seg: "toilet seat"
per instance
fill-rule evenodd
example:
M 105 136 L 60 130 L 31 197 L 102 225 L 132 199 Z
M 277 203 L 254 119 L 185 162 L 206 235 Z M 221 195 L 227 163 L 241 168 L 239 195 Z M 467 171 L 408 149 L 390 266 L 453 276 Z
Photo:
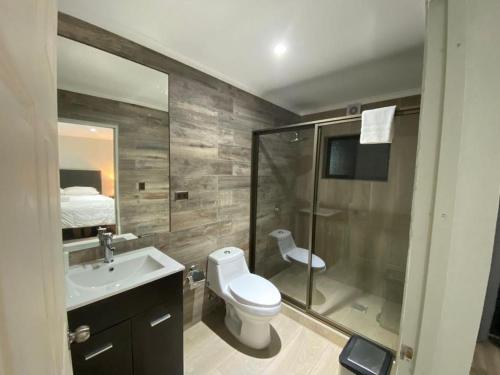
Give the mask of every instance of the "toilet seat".
M 308 266 L 309 256 L 309 251 L 306 249 L 295 247 L 287 252 L 286 255 L 289 259 L 303 264 Z M 321 258 L 314 254 L 312 254 L 312 269 L 322 269 L 326 268 L 326 264 Z
M 271 282 L 260 276 L 249 273 L 250 274 L 245 274 L 237 278 L 230 282 L 228 287 L 232 297 L 239 303 L 246 305 L 266 308 L 267 307 L 274 307 L 281 304 L 281 295 L 279 291 Z

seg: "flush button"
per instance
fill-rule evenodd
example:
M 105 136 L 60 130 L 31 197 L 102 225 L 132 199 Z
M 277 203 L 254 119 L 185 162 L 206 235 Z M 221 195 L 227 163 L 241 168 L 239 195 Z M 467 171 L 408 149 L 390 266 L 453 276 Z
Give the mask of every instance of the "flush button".
M 226 250 L 225 249 L 224 254 L 229 254 L 232 252 L 230 250 Z

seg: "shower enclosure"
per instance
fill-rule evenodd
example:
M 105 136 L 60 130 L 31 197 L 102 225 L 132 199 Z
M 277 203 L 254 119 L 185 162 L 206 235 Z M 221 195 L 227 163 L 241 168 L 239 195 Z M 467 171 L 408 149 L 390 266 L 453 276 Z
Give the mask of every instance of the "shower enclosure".
M 356 333 L 371 339 L 392 350 L 397 349 L 409 238 L 410 216 L 418 130 L 418 107 L 396 112 L 393 143 L 389 144 L 361 145 L 359 139 L 361 124 L 359 116 L 350 116 L 253 132 L 250 250 L 250 262 L 252 271 L 272 281 L 280 290 L 284 299 L 316 317 L 348 333 Z

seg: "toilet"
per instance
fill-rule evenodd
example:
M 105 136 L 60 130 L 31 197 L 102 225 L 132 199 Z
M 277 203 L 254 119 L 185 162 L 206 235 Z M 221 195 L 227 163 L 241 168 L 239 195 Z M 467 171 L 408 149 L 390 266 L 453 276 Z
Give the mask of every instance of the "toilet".
M 271 282 L 260 276 L 250 273 L 245 259 L 243 250 L 235 247 L 227 247 L 214 251 L 209 255 L 207 273 L 207 284 L 210 290 L 226 301 L 226 308 L 225 325 L 232 334 L 242 343 L 253 349 L 263 349 L 270 345 L 271 333 L 270 320 L 281 311 L 281 296 L 279 291 Z
M 277 229 L 268 234 L 272 237 L 276 239 L 282 258 L 286 261 L 292 263 L 296 263 L 304 266 L 308 266 L 309 256 L 309 250 L 303 248 L 297 247 L 290 231 L 283 229 Z M 326 269 L 326 265 L 323 259 L 312 253 L 312 269 L 316 271 L 323 271 Z

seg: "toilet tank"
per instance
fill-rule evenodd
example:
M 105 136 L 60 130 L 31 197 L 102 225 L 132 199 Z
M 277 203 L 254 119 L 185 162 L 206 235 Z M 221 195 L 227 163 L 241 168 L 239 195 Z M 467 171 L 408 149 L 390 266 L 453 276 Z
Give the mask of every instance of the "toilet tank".
M 295 243 L 292 235 L 290 231 L 285 229 L 277 229 L 273 231 L 268 235 L 276 239 L 280 252 L 284 260 L 289 261 L 286 256 L 288 252 L 297 247 Z
M 221 297 L 223 292 L 224 292 L 231 281 L 237 277 L 249 273 L 248 267 L 245 259 L 243 250 L 235 247 L 227 247 L 215 251 L 210 254 L 208 259 L 207 276 L 207 281 L 208 287 Z

